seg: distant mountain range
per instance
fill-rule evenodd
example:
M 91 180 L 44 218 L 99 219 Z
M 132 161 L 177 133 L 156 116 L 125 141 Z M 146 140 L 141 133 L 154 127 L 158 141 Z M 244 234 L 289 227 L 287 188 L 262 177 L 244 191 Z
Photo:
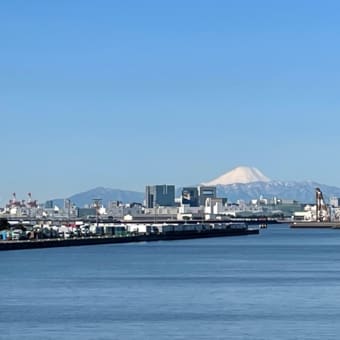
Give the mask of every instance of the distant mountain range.
M 244 184 L 240 183 L 225 185 L 217 185 L 217 193 L 218 197 L 227 197 L 229 201 L 234 202 L 238 200 L 243 200 L 248 201 L 252 199 L 260 198 L 261 195 L 265 198 L 273 198 L 275 197 L 279 199 L 294 200 L 304 203 L 315 203 L 315 188 L 319 187 L 323 193 L 326 202 L 329 202 L 329 198 L 333 196 L 340 197 L 340 188 L 325 185 L 310 181 L 297 182 L 293 181 L 288 181 L 284 182 L 280 181 L 271 181 L 269 182 L 256 182 Z
M 130 203 L 134 202 L 139 203 L 143 203 L 144 197 L 144 193 L 140 192 L 131 191 L 116 189 L 106 188 L 102 187 L 99 187 L 83 192 L 75 194 L 67 198 L 78 207 L 83 207 L 92 203 L 93 199 L 97 198 L 101 199 L 102 205 L 107 205 L 109 201 L 120 201 L 124 203 Z M 53 199 L 53 203 L 59 207 L 63 206 L 64 199 Z
M 226 197 L 231 202 L 235 202 L 238 200 L 243 200 L 248 201 L 262 197 L 265 198 L 271 198 L 275 197 L 281 199 L 294 200 L 305 203 L 313 203 L 315 200 L 315 188 L 319 186 L 327 202 L 331 196 L 340 197 L 340 188 L 326 185 L 310 181 L 304 181 L 300 182 L 294 181 L 279 181 L 271 180 L 257 169 L 243 166 L 234 169 L 213 180 L 204 183 L 204 185 L 213 185 L 217 187 L 217 193 L 218 197 Z M 143 203 L 144 197 L 144 193 L 140 192 L 98 187 L 69 197 L 70 200 L 79 207 L 83 207 L 90 204 L 94 198 L 100 198 L 105 206 L 110 201 L 121 201 L 124 203 L 134 202 Z M 54 199 L 54 205 L 63 206 L 63 199 Z M 178 194 L 181 188 L 177 188 Z
M 332 196 L 340 197 L 340 188 L 335 187 L 322 184 L 311 181 L 304 181 L 300 182 L 294 181 L 279 181 L 271 180 L 256 168 L 242 166 L 236 168 L 217 178 L 209 182 L 203 183 L 206 185 L 215 185 L 217 188 L 217 193 L 219 197 L 227 197 L 229 201 L 234 202 L 238 200 L 243 200 L 248 201 L 252 199 L 260 198 L 261 195 L 265 198 L 271 198 L 275 197 L 279 199 L 294 200 L 305 203 L 313 203 L 315 200 L 315 188 L 319 187 L 327 201 Z

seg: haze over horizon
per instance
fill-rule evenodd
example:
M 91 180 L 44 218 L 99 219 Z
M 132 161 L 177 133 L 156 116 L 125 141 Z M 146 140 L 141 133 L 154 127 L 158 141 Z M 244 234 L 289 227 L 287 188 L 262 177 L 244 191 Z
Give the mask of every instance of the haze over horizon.
M 32 2 L 18 1 L 0 3 L 0 34 L 2 45 L 0 56 L 1 172 L 0 207 L 16 192 L 19 198 L 25 198 L 29 191 L 40 201 L 53 197 L 66 197 L 98 186 L 140 191 L 148 184 L 170 183 L 182 186 L 209 181 L 240 165 L 255 167 L 271 179 L 288 180 L 309 180 L 340 187 L 340 160 L 336 155 L 336 147 L 339 143 L 340 107 L 339 47 L 337 43 L 340 27 L 337 15 L 340 5 L 337 1 L 314 2 L 230 1 L 116 1 L 48 2 L 37 0 Z

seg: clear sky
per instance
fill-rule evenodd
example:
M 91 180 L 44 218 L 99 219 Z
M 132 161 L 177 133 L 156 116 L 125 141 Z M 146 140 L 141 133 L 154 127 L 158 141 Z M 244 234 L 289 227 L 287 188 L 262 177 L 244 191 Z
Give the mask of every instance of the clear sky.
M 64 1 L 13 0 L 0 2 L 0 134 L 1 156 L 0 205 L 7 201 L 13 191 L 22 199 L 29 191 L 40 201 L 50 198 L 63 197 L 98 186 L 143 191 L 146 184 L 161 184 L 190 185 L 213 179 L 239 165 L 255 166 L 271 179 L 292 180 L 313 180 L 326 184 L 340 186 L 340 43 L 339 1 L 322 0 L 246 1 L 180 0 Z

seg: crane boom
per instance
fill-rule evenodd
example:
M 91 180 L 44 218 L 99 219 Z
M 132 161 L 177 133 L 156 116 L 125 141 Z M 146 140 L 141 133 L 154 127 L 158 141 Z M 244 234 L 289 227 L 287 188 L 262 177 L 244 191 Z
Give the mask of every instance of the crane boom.
M 317 188 L 315 189 L 316 195 L 316 221 L 319 222 L 325 222 L 330 221 L 330 217 L 328 209 L 326 204 L 321 190 L 319 189 L 321 188 Z

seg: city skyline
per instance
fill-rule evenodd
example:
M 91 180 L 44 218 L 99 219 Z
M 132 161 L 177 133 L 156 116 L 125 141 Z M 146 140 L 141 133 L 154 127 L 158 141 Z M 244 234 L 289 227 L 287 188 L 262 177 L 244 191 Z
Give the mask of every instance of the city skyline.
M 336 43 L 340 30 L 337 15 L 340 6 L 335 0 L 319 3 L 287 1 L 274 4 L 270 1 L 195 1 L 179 2 L 134 1 L 122 2 L 103 1 L 61 2 L 53 4 L 37 0 L 33 2 L 14 1 L 0 4 L 0 33 L 2 44 L 0 59 L 1 166 L 0 205 L 6 202 L 14 191 L 21 198 L 30 192 L 40 201 L 56 197 L 65 197 L 99 186 L 143 192 L 146 184 L 172 183 L 179 186 L 195 185 L 212 179 L 240 165 L 255 166 L 271 179 L 284 180 L 309 180 L 340 187 L 340 179 L 337 173 L 340 163 L 335 151 L 339 141 L 340 106 L 339 47 Z
M 158 187 L 159 190 L 164 191 L 166 187 L 175 187 L 176 197 L 179 198 L 180 190 L 188 191 L 189 195 L 195 196 L 194 190 L 201 190 L 198 188 L 205 188 L 209 191 L 213 187 L 221 198 L 227 198 L 229 202 L 248 201 L 259 199 L 272 199 L 294 201 L 309 203 L 315 201 L 315 190 L 321 188 L 324 193 L 326 200 L 330 202 L 334 199 L 340 197 L 340 188 L 308 180 L 302 181 L 291 181 L 273 180 L 264 175 L 259 169 L 241 166 L 234 169 L 213 180 L 212 182 L 198 183 L 187 186 L 180 186 L 175 184 L 155 183 L 145 185 L 144 191 L 130 191 L 123 188 L 119 189 L 99 186 L 73 193 L 67 197 L 57 196 L 46 199 L 42 201 L 32 193 L 26 193 L 22 195 L 15 192 L 11 194 L 6 203 L 10 201 L 23 202 L 36 202 L 43 203 L 47 201 L 62 205 L 65 201 L 70 200 L 80 206 L 84 206 L 90 204 L 94 198 L 101 199 L 107 203 L 111 201 L 120 201 L 124 203 L 139 202 L 145 201 L 154 202 L 154 198 L 147 198 L 155 195 L 148 189 Z M 147 207 L 151 203 L 146 203 Z

